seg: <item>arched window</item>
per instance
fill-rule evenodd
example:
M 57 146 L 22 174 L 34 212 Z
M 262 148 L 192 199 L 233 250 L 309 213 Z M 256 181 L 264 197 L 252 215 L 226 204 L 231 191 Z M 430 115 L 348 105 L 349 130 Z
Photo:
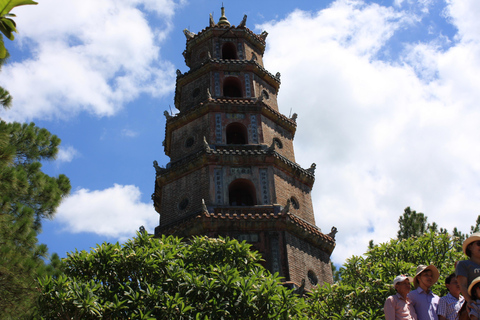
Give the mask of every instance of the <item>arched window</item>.
M 237 56 L 237 52 L 235 44 L 232 42 L 226 42 L 222 47 L 222 59 L 238 59 Z
M 239 79 L 235 77 L 229 77 L 224 80 L 223 87 L 223 95 L 226 97 L 240 97 L 244 96 L 242 94 L 241 83 Z
M 252 206 L 256 205 L 256 194 L 254 184 L 250 181 L 246 179 L 238 179 L 229 184 L 229 204 L 232 206 Z
M 226 128 L 226 134 L 227 144 L 246 144 L 248 143 L 247 134 L 247 129 L 243 124 L 236 122 L 229 124 Z

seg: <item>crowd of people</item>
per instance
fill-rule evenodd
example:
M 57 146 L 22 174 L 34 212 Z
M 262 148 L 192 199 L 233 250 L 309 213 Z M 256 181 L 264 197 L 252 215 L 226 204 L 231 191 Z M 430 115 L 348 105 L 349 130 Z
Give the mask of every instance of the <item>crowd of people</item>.
M 474 233 L 463 242 L 463 251 L 468 258 L 456 264 L 455 273 L 450 274 L 444 281 L 449 294 L 440 298 L 429 289 L 437 282 L 440 276 L 438 269 L 433 265 L 418 265 L 414 278 L 404 275 L 399 275 L 392 281 L 397 293 L 387 298 L 384 306 L 385 320 L 462 320 L 467 319 L 480 320 L 480 233 Z M 413 283 L 414 290 L 410 290 Z

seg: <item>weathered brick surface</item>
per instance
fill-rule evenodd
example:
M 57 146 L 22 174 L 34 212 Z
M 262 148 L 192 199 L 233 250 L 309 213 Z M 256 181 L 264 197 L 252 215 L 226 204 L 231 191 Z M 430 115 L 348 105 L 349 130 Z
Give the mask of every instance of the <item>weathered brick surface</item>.
M 263 116 L 262 117 L 261 125 L 262 124 L 263 139 L 267 145 L 271 145 L 274 138 L 276 138 L 280 140 L 283 146 L 281 149 L 277 146 L 275 147 L 275 151 L 289 159 L 291 161 L 295 162 L 294 150 L 293 143 L 293 138 L 292 134 L 283 128 L 283 127 L 269 119 Z
M 313 208 L 311 197 L 311 189 L 307 186 L 297 180 L 292 176 L 280 170 L 275 169 L 272 184 L 274 186 L 275 194 L 275 203 L 285 206 L 287 202 L 287 200 L 293 197 L 299 202 L 299 208 L 295 209 L 292 204 L 289 211 L 310 223 L 315 224 Z
M 263 93 L 264 89 L 267 94 L 267 97 L 264 93 L 262 98 L 265 103 L 273 109 L 277 111 L 278 111 L 277 94 L 277 90 L 267 83 L 261 78 L 255 74 L 254 79 L 253 87 L 254 89 L 254 96 L 258 98 L 262 96 L 262 91 Z
M 208 73 L 197 78 L 183 86 L 180 91 L 180 95 L 181 101 L 177 108 L 181 111 L 186 111 L 195 107 L 199 103 L 207 98 L 207 89 L 213 90 L 210 87 L 210 78 Z
M 190 213 L 198 211 L 202 209 L 202 199 L 208 199 L 209 195 L 209 182 L 210 178 L 207 166 L 203 167 L 177 179 L 163 186 L 160 216 L 160 225 L 164 226 L 181 219 Z M 188 199 L 188 205 L 184 210 L 180 210 L 179 205 L 183 199 Z
M 314 286 L 310 281 L 307 275 L 308 271 L 312 271 L 318 279 L 318 285 L 323 285 L 323 283 L 333 283 L 332 273 L 329 256 L 325 252 L 298 238 L 293 236 L 287 232 L 285 235 L 286 239 L 286 249 L 288 258 L 289 274 L 289 280 L 301 285 L 302 279 L 305 279 L 305 288 L 310 291 Z
M 177 129 L 172 132 L 171 146 L 170 155 L 172 162 L 182 158 L 197 151 L 198 149 L 203 148 L 203 137 L 206 137 L 208 142 L 208 137 L 210 136 L 211 130 L 209 119 L 208 115 L 204 115 Z M 187 139 L 193 138 L 193 145 L 187 145 Z

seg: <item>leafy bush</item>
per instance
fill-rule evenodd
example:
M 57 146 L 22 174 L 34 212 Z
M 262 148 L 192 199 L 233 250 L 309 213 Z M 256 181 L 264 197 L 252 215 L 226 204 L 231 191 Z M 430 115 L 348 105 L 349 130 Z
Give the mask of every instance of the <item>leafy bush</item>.
M 41 280 L 42 294 L 39 304 L 40 315 L 47 318 L 88 319 L 277 319 L 302 318 L 301 312 L 304 307 L 303 300 L 281 285 L 278 275 L 272 275 L 259 264 L 260 254 L 250 251 L 250 245 L 229 239 L 211 239 L 204 237 L 196 237 L 187 243 L 171 236 L 156 239 L 144 234 L 138 235 L 123 245 L 105 243 L 88 252 L 84 251 L 72 253 L 64 260 L 65 274 L 58 277 L 49 277 Z

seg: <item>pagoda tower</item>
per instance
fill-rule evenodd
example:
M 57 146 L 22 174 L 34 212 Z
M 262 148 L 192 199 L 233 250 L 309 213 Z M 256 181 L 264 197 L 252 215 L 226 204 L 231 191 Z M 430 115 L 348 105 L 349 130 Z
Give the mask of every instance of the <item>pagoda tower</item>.
M 256 34 L 246 27 L 246 15 L 237 27 L 230 24 L 222 6 L 222 15 L 216 24 L 210 14 L 209 26 L 197 34 L 185 29 L 186 49 L 183 53 L 189 72 L 183 73 L 178 69 L 174 102 L 179 114 L 171 115 L 165 111 L 166 123 L 164 149 L 171 162 L 161 168 L 155 160 L 156 177 L 153 198 L 155 210 L 160 214 L 159 226 L 155 228 L 155 236 L 174 235 L 186 238 L 194 235 L 221 236 L 245 240 L 263 255 L 265 267 L 273 273 L 278 272 L 290 285 L 299 286 L 304 283 L 307 290 L 325 282 L 332 283 L 330 256 L 335 246 L 335 227 L 327 236 L 315 224 L 311 193 L 314 181 L 315 164 L 305 170 L 295 162 L 293 140 L 296 129 L 296 113 L 290 119 L 278 111 L 277 96 L 280 85 L 280 74 L 273 75 L 262 67 L 267 32 Z

